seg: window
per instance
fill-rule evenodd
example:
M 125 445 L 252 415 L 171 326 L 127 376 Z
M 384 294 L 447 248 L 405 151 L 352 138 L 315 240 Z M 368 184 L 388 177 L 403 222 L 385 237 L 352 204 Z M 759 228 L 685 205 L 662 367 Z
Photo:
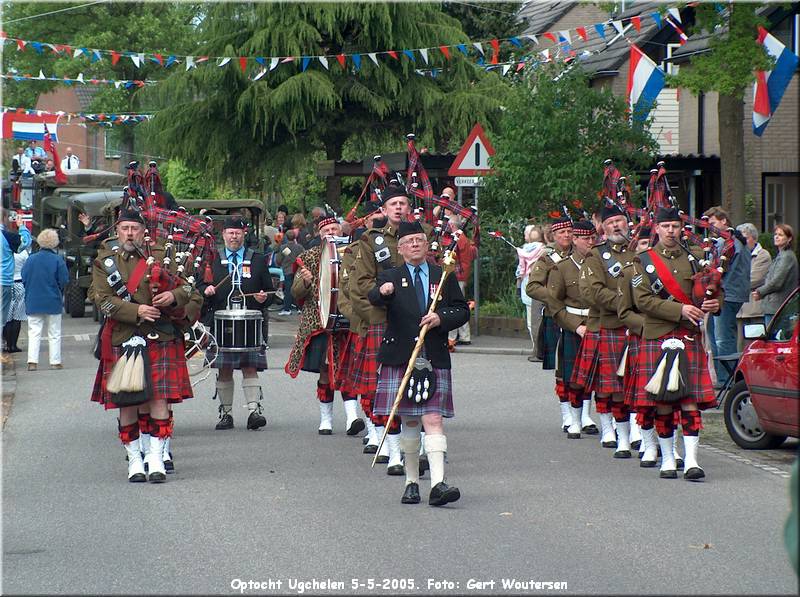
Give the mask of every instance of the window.
M 105 159 L 120 159 L 121 155 L 121 152 L 119 148 L 119 136 L 113 128 L 107 128 L 103 130 L 104 139 Z
M 798 311 L 800 307 L 800 295 L 796 294 L 779 312 L 775 318 L 771 321 L 768 334 L 768 339 L 774 341 L 787 341 L 792 338 L 798 322 Z
M 681 43 L 668 43 L 666 49 L 666 54 L 665 59 L 662 63 L 662 67 L 666 74 L 673 75 L 677 75 L 679 71 L 679 65 L 673 63 L 669 60 L 677 49 L 681 47 Z
M 784 205 L 785 190 L 784 183 L 776 181 L 766 181 L 764 214 L 765 216 L 765 230 L 772 230 L 775 224 L 780 223 L 784 221 L 785 204 Z

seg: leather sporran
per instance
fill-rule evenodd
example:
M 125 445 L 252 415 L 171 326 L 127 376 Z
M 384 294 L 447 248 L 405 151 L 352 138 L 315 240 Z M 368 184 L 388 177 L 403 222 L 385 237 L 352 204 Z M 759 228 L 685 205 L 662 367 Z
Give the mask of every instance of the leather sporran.
M 408 384 L 406 392 L 408 399 L 418 403 L 425 402 L 434 395 L 436 384 L 435 375 L 430 361 L 419 356 L 415 361 Z

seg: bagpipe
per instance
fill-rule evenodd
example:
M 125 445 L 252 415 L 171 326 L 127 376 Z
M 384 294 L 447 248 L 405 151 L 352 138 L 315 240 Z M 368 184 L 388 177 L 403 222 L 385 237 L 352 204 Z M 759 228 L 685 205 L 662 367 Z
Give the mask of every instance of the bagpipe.
M 353 224 L 357 223 L 356 216 L 357 210 L 368 191 L 373 202 L 379 202 L 381 189 L 385 188 L 388 183 L 390 172 L 383 160 L 381 155 L 374 155 L 372 170 L 367 179 L 360 195 L 357 201 L 345 217 L 345 221 Z M 358 223 L 362 223 L 366 218 L 365 216 Z

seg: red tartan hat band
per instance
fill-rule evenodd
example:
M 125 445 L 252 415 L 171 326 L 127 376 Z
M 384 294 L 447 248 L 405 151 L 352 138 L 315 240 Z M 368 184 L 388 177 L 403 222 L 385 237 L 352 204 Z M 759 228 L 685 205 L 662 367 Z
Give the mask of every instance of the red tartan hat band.
M 318 220 L 317 226 L 319 230 L 328 225 L 333 224 L 337 224 L 339 220 L 332 216 L 327 216 L 329 217 L 324 217 Z
M 573 224 L 571 220 L 567 218 L 560 218 L 556 220 L 551 224 L 551 231 L 555 232 L 554 231 L 567 228 L 573 228 Z

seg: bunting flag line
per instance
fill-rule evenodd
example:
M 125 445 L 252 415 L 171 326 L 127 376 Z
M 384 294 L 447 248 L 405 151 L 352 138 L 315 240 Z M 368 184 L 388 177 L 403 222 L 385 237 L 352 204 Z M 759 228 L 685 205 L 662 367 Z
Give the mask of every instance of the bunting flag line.
M 52 130 L 56 122 L 61 126 L 68 124 L 72 121 L 92 123 L 108 126 L 115 124 L 137 124 L 151 119 L 154 114 L 146 114 L 126 113 L 122 114 L 114 113 L 95 113 L 73 112 L 58 111 L 54 112 L 43 110 L 29 109 L 17 107 L 12 107 L 0 106 L 0 112 L 3 114 L 26 116 L 46 117 L 47 122 L 53 122 Z
M 397 61 L 402 54 L 414 63 L 418 54 L 427 66 L 430 62 L 430 50 L 438 49 L 445 60 L 451 60 L 451 50 L 457 50 L 467 57 L 470 53 L 466 43 L 450 44 L 435 44 L 427 48 L 401 49 L 327 55 L 285 56 L 268 57 L 260 56 L 187 56 L 165 52 L 138 52 L 89 48 L 9 37 L 5 32 L 0 31 L 0 42 L 14 44 L 19 53 L 31 48 L 39 54 L 45 54 L 47 49 L 52 55 L 65 56 L 75 59 L 88 58 L 92 64 L 108 57 L 115 66 L 121 58 L 126 56 L 137 69 L 149 64 L 156 64 L 166 69 L 183 62 L 187 71 L 209 61 L 220 68 L 236 62 L 244 73 L 255 61 L 260 71 L 266 62 L 270 62 L 270 72 L 279 64 L 296 63 L 307 68 L 318 62 L 322 68 L 329 70 L 331 60 L 337 60 L 343 69 L 350 61 L 356 71 L 360 70 L 363 56 L 367 56 L 376 66 L 380 66 L 379 58 L 387 57 Z M 547 31 L 522 36 L 529 44 L 540 45 L 539 36 L 543 37 L 556 45 L 563 44 L 570 47 L 573 43 L 573 30 L 581 42 L 590 42 L 589 31 L 593 31 L 599 39 L 606 40 L 605 26 L 609 25 L 621 35 L 625 34 L 626 25 L 632 25 L 637 32 L 641 31 L 643 16 L 649 16 L 659 29 L 666 18 L 684 40 L 685 35 L 680 28 L 681 18 L 677 7 L 665 7 L 662 12 L 653 12 L 648 15 L 639 15 L 557 31 Z M 489 60 L 491 64 L 498 64 L 500 43 L 507 42 L 517 47 L 522 47 L 522 40 L 515 36 L 508 38 L 468 42 L 476 55 L 480 56 L 478 62 L 486 58 L 484 44 L 490 44 L 494 53 Z
M 118 88 L 123 86 L 129 89 L 135 87 L 142 87 L 159 83 L 161 81 L 155 80 L 125 80 L 103 79 L 86 79 L 82 72 L 75 78 L 48 76 L 46 77 L 40 69 L 39 75 L 35 76 L 31 74 L 1 74 L 0 78 L 17 82 L 30 81 L 55 81 L 65 83 L 69 85 L 76 83 L 98 85 L 112 85 Z

